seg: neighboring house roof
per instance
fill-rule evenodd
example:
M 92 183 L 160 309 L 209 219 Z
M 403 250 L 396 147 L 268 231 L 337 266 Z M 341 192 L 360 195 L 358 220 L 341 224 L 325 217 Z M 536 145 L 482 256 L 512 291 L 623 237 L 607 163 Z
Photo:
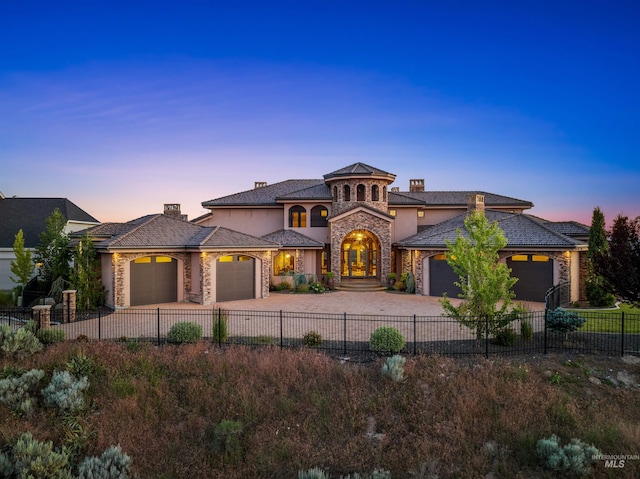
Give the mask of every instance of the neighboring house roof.
M 46 220 L 57 207 L 69 223 L 70 222 L 99 224 L 98 220 L 66 198 L 25 198 L 13 197 L 0 199 L 0 247 L 12 248 L 15 240 L 15 236 L 21 228 L 24 236 L 25 247 L 34 248 L 38 245 L 40 233 L 46 230 Z
M 555 230 L 536 217 L 522 213 L 511 213 L 493 210 L 486 210 L 485 215 L 490 222 L 496 222 L 503 231 L 508 241 L 507 248 L 574 249 L 578 247 L 586 246 L 584 242 L 574 239 Z M 464 226 L 465 213 L 427 228 L 415 235 L 398 242 L 397 246 L 404 248 L 412 248 L 421 249 L 434 248 L 439 249 L 446 248 L 446 241 L 454 242 L 460 230 L 464 237 L 468 236 Z
M 359 162 L 354 164 L 353 164 L 324 175 L 324 179 L 327 180 L 340 177 L 361 176 L 385 176 L 392 180 L 395 179 L 395 175 L 380 169 Z
M 446 207 L 467 205 L 469 196 L 479 194 L 484 196 L 485 206 L 490 207 L 506 207 L 529 208 L 533 208 L 533 203 L 527 201 L 501 195 L 480 191 L 423 191 L 419 192 L 389 192 L 389 204 L 401 204 L 406 202 L 408 198 L 428 206 Z
M 262 239 L 282 245 L 282 247 L 309 248 L 323 248 L 324 244 L 323 243 L 308 237 L 296 231 L 289 229 L 282 229 L 266 235 L 262 237 Z
M 199 226 L 190 222 L 160 214 L 154 214 L 141 217 L 126 223 L 107 223 L 71 235 L 77 238 L 87 232 L 96 239 L 95 247 L 100 250 L 134 249 L 198 249 L 238 247 L 247 248 L 278 248 L 278 244 L 249 235 L 218 226 L 210 227 Z

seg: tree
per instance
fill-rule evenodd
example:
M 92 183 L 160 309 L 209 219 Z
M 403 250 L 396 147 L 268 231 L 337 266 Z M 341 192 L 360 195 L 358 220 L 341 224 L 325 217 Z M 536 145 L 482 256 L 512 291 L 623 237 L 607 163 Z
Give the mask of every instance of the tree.
M 589 260 L 588 267 L 588 275 L 586 280 L 585 289 L 587 299 L 591 306 L 600 307 L 608 307 L 613 306 L 615 302 L 615 298 L 611 293 L 607 291 L 604 278 L 595 272 L 595 264 L 599 257 L 608 255 L 609 249 L 605 227 L 605 220 L 604 215 L 598 206 L 593 212 L 588 244 L 587 256 Z
M 16 259 L 11 261 L 10 266 L 11 272 L 15 277 L 11 276 L 10 279 L 21 287 L 21 291 L 34 274 L 34 264 L 32 259 L 32 255 L 30 250 L 25 249 L 23 231 L 21 228 L 15 236 L 13 247 L 13 251 Z
M 607 285 L 617 297 L 640 307 L 640 217 L 633 220 L 619 214 L 614 221 L 611 232 L 608 252 L 598 257 L 595 263 L 596 272 L 603 277 Z
M 79 308 L 89 309 L 104 305 L 106 292 L 101 281 L 101 273 L 99 257 L 97 255 L 94 244 L 89 235 L 86 232 L 74 249 L 73 256 L 73 268 L 71 278 L 71 282 L 73 286 L 77 291 L 76 303 Z
M 503 263 L 499 263 L 499 250 L 506 246 L 507 240 L 497 222 L 490 223 L 482 211 L 473 211 L 465 218 L 464 224 L 467 235 L 458 230 L 455 242 L 446 241 L 449 251 L 445 253 L 447 261 L 461 280 L 455 283 L 462 291 L 460 296 L 464 301 L 458 306 L 454 306 L 445 294 L 440 302 L 446 314 L 454 318 L 463 325 L 475 331 L 478 341 L 482 338 L 487 323 L 490 334 L 495 335 L 501 331 L 516 318 L 522 307 L 513 303 L 514 293 L 511 289 L 518 279 L 510 276 L 511 270 Z
M 54 281 L 68 281 L 70 277 L 70 268 L 71 252 L 69 246 L 69 238 L 64 230 L 67 220 L 57 207 L 46 220 L 46 229 L 39 235 L 39 243 L 36 249 L 36 261 L 41 264 L 40 271 L 40 278 L 47 287 L 51 287 Z

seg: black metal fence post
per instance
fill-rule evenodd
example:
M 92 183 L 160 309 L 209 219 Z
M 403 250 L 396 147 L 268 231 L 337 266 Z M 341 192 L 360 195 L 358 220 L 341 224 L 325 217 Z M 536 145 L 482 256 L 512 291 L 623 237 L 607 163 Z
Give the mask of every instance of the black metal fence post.
M 624 356 L 625 350 L 625 315 L 623 310 L 621 313 L 621 356 Z
M 347 314 L 348 313 L 344 312 L 344 316 L 343 337 L 343 355 L 346 356 L 347 354 Z
M 414 314 L 413 317 L 413 354 L 416 355 L 417 353 L 417 333 L 416 318 L 416 314 Z
M 544 322 L 544 336 L 543 334 L 544 342 L 544 355 L 548 354 L 548 338 L 547 321 L 548 309 L 545 308 L 544 317 L 543 316 Z
M 489 356 L 489 318 L 487 314 L 485 317 L 485 356 L 488 360 Z
M 98 309 L 98 340 L 100 340 L 102 339 L 101 334 L 101 311 L 102 310 Z
M 279 313 L 280 327 L 280 349 L 282 349 L 284 348 L 283 339 L 283 312 L 281 309 Z
M 159 347 L 161 342 L 160 337 L 160 308 L 157 308 L 157 344 Z

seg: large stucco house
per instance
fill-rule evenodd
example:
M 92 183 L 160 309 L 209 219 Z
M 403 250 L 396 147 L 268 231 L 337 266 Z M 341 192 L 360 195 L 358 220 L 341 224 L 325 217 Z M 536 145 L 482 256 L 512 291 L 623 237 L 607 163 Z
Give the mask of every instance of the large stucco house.
M 272 184 L 256 181 L 253 189 L 202 202 L 209 213 L 191 221 L 181 218 L 179 205 L 165 205 L 165 212 L 136 219 L 126 223 L 105 223 L 91 230 L 102 258 L 104 284 L 108 291 L 110 305 L 116 307 L 191 300 L 203 304 L 268 296 L 272 285 L 293 272 L 313 275 L 320 279 L 329 271 L 334 273 L 337 286 L 364 280 L 385 284 L 388 273 L 413 272 L 416 280 L 416 294 L 440 296 L 445 292 L 456 297 L 455 276 L 444 259 L 446 240 L 453 240 L 469 209 L 482 209 L 491 221 L 497 221 L 510 242 L 500 255 L 519 279 L 515 289 L 517 299 L 542 302 L 546 289 L 560 283 L 569 283 L 572 301 L 582 297 L 588 227 L 575 222 L 552 222 L 524 213 L 533 206 L 531 202 L 480 191 L 425 191 L 423 179 L 411 179 L 408 191 L 392 186 L 396 175 L 362 163 L 357 163 L 326 174 L 320 179 L 292 179 Z

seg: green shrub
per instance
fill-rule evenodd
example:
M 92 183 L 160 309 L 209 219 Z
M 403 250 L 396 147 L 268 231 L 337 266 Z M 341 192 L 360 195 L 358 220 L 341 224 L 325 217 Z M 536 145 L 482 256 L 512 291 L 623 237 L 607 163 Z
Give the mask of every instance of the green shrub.
M 44 376 L 44 371 L 34 369 L 32 370 L 14 375 L 8 375 L 0 380 L 0 403 L 4 404 L 11 409 L 13 413 L 19 416 L 28 416 L 32 413 L 33 402 L 31 398 L 37 391 L 37 387 Z M 2 371 L 5 372 L 6 368 Z
M 310 289 L 310 287 L 309 285 L 305 283 L 301 283 L 296 287 L 295 291 L 299 293 L 308 293 Z
M 55 452 L 51 441 L 43 443 L 37 440 L 29 433 L 24 433 L 18 439 L 12 449 L 11 453 L 15 477 L 35 479 L 72 479 L 69 462 L 69 457 L 66 451 Z
M 227 313 L 220 310 L 214 311 L 215 318 L 213 323 L 212 334 L 213 340 L 216 342 L 225 342 L 228 338 L 228 324 Z
M 171 343 L 179 344 L 196 342 L 202 338 L 202 327 L 200 324 L 191 322 L 178 322 L 171 327 L 167 335 L 167 340 Z
M 415 280 L 414 276 L 412 272 L 407 272 L 405 278 L 404 277 L 404 282 L 406 286 L 406 292 L 410 294 L 414 294 L 415 292 Z
M 127 454 L 123 453 L 119 445 L 107 448 L 100 457 L 93 457 L 85 458 L 78 468 L 78 479 L 129 479 L 132 459 Z
M 84 392 L 89 386 L 88 378 L 84 376 L 78 380 L 69 373 L 70 372 L 66 371 L 54 371 L 50 384 L 42 392 L 46 402 L 50 405 L 54 406 L 65 412 L 72 412 L 83 408 L 85 404 Z
M 287 281 L 282 281 L 276 286 L 276 290 L 279 291 L 291 290 L 291 284 Z
M 404 366 L 406 362 L 405 358 L 399 355 L 393 355 L 395 356 L 388 357 L 382 367 L 381 372 L 384 376 L 388 376 L 395 382 L 401 382 L 404 378 Z
M 566 333 L 574 331 L 580 328 L 586 321 L 586 319 L 580 316 L 575 312 L 571 312 L 561 308 L 556 308 L 556 309 L 548 312 L 546 320 L 547 328 L 552 331 L 562 333 Z
M 0 290 L 0 307 L 12 307 L 15 305 L 15 301 L 13 292 L 11 291 L 4 290 Z
M 243 454 L 242 435 L 244 426 L 242 422 L 229 420 L 224 420 L 215 426 L 213 433 L 213 440 L 212 445 L 214 452 L 222 456 L 223 460 L 233 463 L 241 461 Z
M 42 344 L 32 332 L 23 327 L 13 331 L 8 325 L 0 325 L 0 351 L 9 356 L 18 357 L 18 358 L 34 354 L 42 350 L 43 346 Z
M 539 440 L 536 447 L 537 455 L 542 462 L 544 466 L 554 471 L 576 475 L 587 475 L 590 471 L 593 457 L 601 453 L 595 446 L 586 444 L 575 438 L 568 444 L 561 446 L 557 435 L 552 435 L 551 437 Z
M 311 347 L 319 346 L 323 341 L 322 337 L 319 332 L 314 331 L 310 331 L 306 333 L 305 333 L 303 337 L 304 343 L 306 346 Z
M 372 334 L 369 341 L 370 349 L 375 352 L 383 354 L 392 354 L 397 353 L 403 350 L 405 345 L 405 340 L 402 334 L 396 328 L 383 326 L 375 330 Z
M 512 346 L 516 344 L 517 338 L 516 332 L 511 328 L 503 328 L 498 331 L 495 336 L 495 340 L 496 344 L 503 346 Z
M 309 284 L 309 290 L 312 291 L 317 294 L 324 293 L 325 289 L 325 287 L 320 283 L 316 281 Z
M 46 345 L 65 341 L 66 337 L 65 331 L 61 329 L 55 328 L 49 328 L 47 329 L 40 329 L 37 333 L 37 337 L 40 342 Z
M 585 294 L 590 306 L 595 307 L 609 308 L 615 306 L 615 296 L 605 289 L 603 278 L 597 276 L 587 280 L 585 283 Z
M 294 290 L 298 290 L 301 285 L 307 285 L 308 281 L 306 275 L 303 273 L 296 273 L 293 278 L 294 280 Z
M 298 479 L 329 479 L 330 476 L 321 469 L 317 467 L 304 471 L 298 471 Z
M 520 324 L 520 330 L 522 338 L 527 341 L 531 340 L 533 337 L 533 327 L 531 322 L 527 320 L 522 320 Z
M 401 281 L 396 281 L 393 286 L 393 289 L 396 291 L 405 291 L 406 289 L 406 285 L 403 281 L 399 280 Z

